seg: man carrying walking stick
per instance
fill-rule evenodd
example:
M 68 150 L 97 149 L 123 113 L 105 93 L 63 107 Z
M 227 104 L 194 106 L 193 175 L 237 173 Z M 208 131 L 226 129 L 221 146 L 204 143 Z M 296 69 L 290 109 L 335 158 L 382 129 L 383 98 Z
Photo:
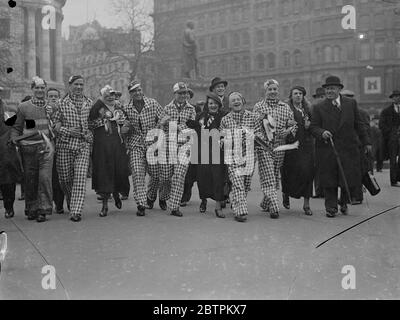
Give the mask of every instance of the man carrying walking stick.
M 360 140 L 366 153 L 371 153 L 372 147 L 362 122 L 360 116 L 356 101 L 342 96 L 339 91 L 344 87 L 339 78 L 335 76 L 331 76 L 326 79 L 326 83 L 323 85 L 326 95 L 326 99 L 317 104 L 313 111 L 310 129 L 316 140 L 316 154 L 318 165 L 318 170 L 317 175 L 319 175 L 321 185 L 324 191 L 325 199 L 326 216 L 332 218 L 338 213 L 338 205 L 339 203 L 341 213 L 347 216 L 348 212 L 347 204 L 350 202 L 346 186 L 349 188 L 355 187 L 361 179 L 360 162 L 358 143 Z M 340 202 L 338 201 L 338 186 L 341 190 Z M 336 150 L 338 157 L 334 154 Z

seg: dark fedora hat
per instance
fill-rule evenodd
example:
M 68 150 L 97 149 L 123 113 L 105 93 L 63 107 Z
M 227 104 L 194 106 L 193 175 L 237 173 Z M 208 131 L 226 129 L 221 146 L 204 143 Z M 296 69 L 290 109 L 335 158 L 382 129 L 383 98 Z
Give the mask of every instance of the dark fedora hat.
M 397 95 L 400 95 L 400 90 L 394 90 L 390 96 L 388 97 L 391 98 L 392 98 Z
M 326 83 L 321 86 L 324 88 L 325 88 L 329 86 L 337 86 L 341 88 L 344 88 L 344 86 L 341 82 L 340 78 L 336 76 L 330 76 L 326 78 Z
M 227 81 L 220 78 L 221 77 L 217 77 L 213 79 L 212 80 L 211 85 L 209 89 L 210 91 L 214 91 L 213 90 L 217 85 L 223 83 L 227 88 L 228 83 Z
M 313 98 L 322 97 L 320 96 L 325 96 L 325 89 L 321 87 L 319 87 L 318 89 L 317 87 L 315 94 L 314 93 Z

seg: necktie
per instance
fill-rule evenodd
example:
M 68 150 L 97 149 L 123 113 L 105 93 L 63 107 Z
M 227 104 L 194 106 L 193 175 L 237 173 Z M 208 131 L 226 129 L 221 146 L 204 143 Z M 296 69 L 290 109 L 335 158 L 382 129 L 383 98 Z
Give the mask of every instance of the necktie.
M 340 106 L 336 100 L 333 100 L 332 103 L 339 111 L 341 111 L 341 107 Z

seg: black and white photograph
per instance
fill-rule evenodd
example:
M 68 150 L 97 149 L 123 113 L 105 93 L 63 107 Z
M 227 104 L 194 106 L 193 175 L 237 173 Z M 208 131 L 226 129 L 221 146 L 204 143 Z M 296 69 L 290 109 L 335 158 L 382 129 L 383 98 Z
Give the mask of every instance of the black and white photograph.
M 0 300 L 126 300 L 147 302 L 142 319 L 222 317 L 255 318 L 255 301 L 290 300 L 400 300 L 400 0 L 0 0 Z

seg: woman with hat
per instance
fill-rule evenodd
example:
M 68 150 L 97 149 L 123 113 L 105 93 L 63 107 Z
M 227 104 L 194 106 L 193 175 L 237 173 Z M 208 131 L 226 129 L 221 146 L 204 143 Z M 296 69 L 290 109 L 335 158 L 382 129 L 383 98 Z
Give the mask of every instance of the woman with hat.
M 229 100 L 227 96 L 226 95 L 226 89 L 228 85 L 227 81 L 220 78 L 221 77 L 217 77 L 213 79 L 212 80 L 211 85 L 209 89 L 211 93 L 212 92 L 215 93 L 219 98 L 222 104 L 222 107 L 221 112 L 225 115 L 230 112 L 229 105 Z
M 101 89 L 101 96 L 92 107 L 89 117 L 89 127 L 93 132 L 93 142 L 92 161 L 93 165 L 92 172 L 92 187 L 96 192 L 102 196 L 102 209 L 100 213 L 101 218 L 107 216 L 108 212 L 108 198 L 112 192 L 115 204 L 118 209 L 122 209 L 122 202 L 119 194 L 123 192 L 129 175 L 128 165 L 122 132 L 122 126 L 128 127 L 125 113 L 122 109 L 121 105 L 115 101 L 115 91 L 108 85 Z
M 226 218 L 222 213 L 222 203 L 225 199 L 224 186 L 226 179 L 226 166 L 224 165 L 223 152 L 219 147 L 216 154 L 215 144 L 219 142 L 219 129 L 223 115 L 221 111 L 222 105 L 220 98 L 215 94 L 210 92 L 207 96 L 206 104 L 203 112 L 196 116 L 194 121 L 188 120 L 188 127 L 196 130 L 199 143 L 198 162 L 196 166 L 197 172 L 197 184 L 201 201 L 200 212 L 205 213 L 207 208 L 207 199 L 210 198 L 216 201 L 215 213 L 218 218 Z M 202 158 L 201 153 L 207 149 L 209 156 L 206 163 L 202 163 Z M 209 138 L 202 140 L 204 130 L 208 130 Z
M 309 103 L 305 100 L 306 92 L 305 87 L 296 86 L 291 89 L 289 99 L 289 105 L 293 113 L 298 129 L 294 139 L 300 142 L 299 149 L 286 151 L 284 161 L 282 168 L 282 183 L 283 205 L 286 209 L 290 209 L 290 203 L 289 196 L 298 199 L 304 197 L 304 202 L 303 209 L 306 215 L 312 215 L 309 200 L 312 195 L 313 188 L 314 168 L 314 145 L 313 138 L 309 130 L 310 125 L 311 113 Z
M 229 95 L 229 104 L 231 112 L 222 118 L 220 127 L 224 136 L 223 142 L 224 150 L 224 160 L 228 167 L 229 178 L 232 184 L 231 198 L 232 208 L 234 212 L 236 221 L 241 222 L 247 221 L 248 210 L 247 201 L 247 195 L 250 190 L 251 182 L 254 171 L 255 160 L 254 149 L 254 135 L 259 134 L 259 122 L 256 115 L 252 112 L 246 110 L 245 106 L 246 102 L 241 93 L 234 92 Z
M 264 123 L 262 133 L 262 140 L 268 147 L 268 149 L 257 147 L 257 156 L 259 163 L 259 172 L 261 188 L 264 195 L 261 205 L 262 210 L 269 213 L 271 218 L 275 219 L 279 218 L 279 207 L 277 197 L 277 191 L 279 188 L 279 183 L 280 169 L 283 163 L 285 151 L 273 152 L 272 150 L 282 145 L 286 144 L 286 140 L 288 136 L 295 136 L 297 129 L 297 125 L 295 121 L 293 112 L 287 104 L 279 100 L 279 82 L 273 79 L 265 81 L 264 87 L 266 91 L 266 98 L 255 105 L 253 112 L 257 114 L 260 120 Z M 266 132 L 270 128 L 272 132 Z

